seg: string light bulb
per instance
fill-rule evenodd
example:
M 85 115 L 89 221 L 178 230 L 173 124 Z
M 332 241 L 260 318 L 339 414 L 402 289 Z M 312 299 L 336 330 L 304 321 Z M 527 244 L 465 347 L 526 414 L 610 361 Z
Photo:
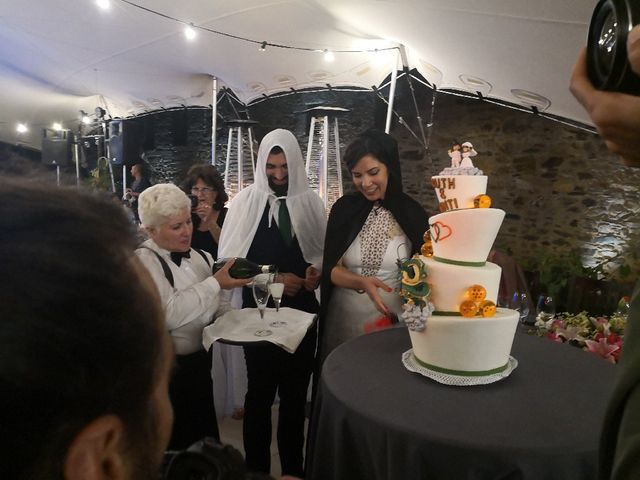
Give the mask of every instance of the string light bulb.
M 89 116 L 84 110 L 80 110 L 81 117 L 80 118 L 82 123 L 86 125 L 88 125 L 92 123 L 92 122 Z
M 110 0 L 96 0 L 96 3 L 101 9 L 106 10 L 110 8 Z
M 265 41 L 263 41 L 261 45 L 258 49 L 259 51 L 264 52 L 266 50 L 267 42 Z
M 196 35 L 196 32 L 194 28 L 193 29 L 193 24 L 188 24 L 190 25 L 186 25 L 184 30 L 184 34 L 187 40 L 191 41 L 195 39 Z
M 334 54 L 332 51 L 325 49 L 324 52 L 324 60 L 328 62 L 333 62 L 335 58 Z
M 28 128 L 26 124 L 22 123 L 18 123 L 16 127 L 16 131 L 20 134 L 25 133 L 28 131 Z

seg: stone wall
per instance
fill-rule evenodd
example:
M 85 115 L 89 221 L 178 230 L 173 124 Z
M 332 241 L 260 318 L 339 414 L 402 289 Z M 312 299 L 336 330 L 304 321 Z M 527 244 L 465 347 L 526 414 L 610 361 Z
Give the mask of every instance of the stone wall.
M 620 265 L 626 265 L 636 272 L 640 265 L 637 254 L 640 243 L 640 170 L 624 167 L 617 157 L 609 153 L 599 136 L 542 117 L 481 101 L 437 92 L 432 117 L 430 92 L 421 91 L 417 98 L 423 125 L 434 122 L 424 130 L 429 143 L 428 153 L 407 129 L 394 119 L 392 133 L 400 143 L 405 190 L 421 202 L 430 213 L 437 213 L 437 203 L 428 179 L 449 164 L 447 150 L 454 139 L 472 142 L 478 153 L 473 162 L 489 176 L 488 194 L 492 197 L 494 206 L 508 212 L 495 246 L 511 253 L 523 265 L 532 265 L 542 257 L 551 255 L 560 257 L 578 254 L 587 268 L 606 263 L 605 270 L 615 278 Z M 273 128 L 290 128 L 299 139 L 304 154 L 307 148 L 309 120 L 302 110 L 321 104 L 347 108 L 352 111 L 340 119 L 341 151 L 358 132 L 373 127 L 384 128 L 385 105 L 370 93 L 334 92 L 306 94 L 298 93 L 263 101 L 249 108 L 249 117 L 259 122 L 255 129 L 256 141 Z M 179 181 L 192 163 L 210 161 L 210 110 L 188 110 L 188 136 L 186 145 L 178 146 L 171 144 L 171 114 L 157 114 L 155 121 L 155 149 L 145 152 L 155 181 Z M 396 110 L 417 136 L 421 136 L 410 97 L 400 89 Z M 217 138 L 217 165 L 223 165 L 226 151 L 227 130 L 221 123 Z M 219 112 L 227 120 L 237 114 L 223 105 Z M 343 168 L 345 191 L 351 188 L 349 173 Z
M 625 168 L 618 158 L 609 153 L 599 136 L 547 119 L 486 102 L 438 92 L 432 109 L 432 92 L 425 88 L 417 89 L 416 99 L 429 148 L 427 152 L 409 130 L 421 137 L 412 99 L 406 85 L 399 84 L 392 134 L 399 140 L 405 190 L 425 206 L 428 212 L 437 214 L 437 203 L 428 179 L 450 163 L 447 151 L 454 139 L 472 142 L 478 154 L 473 160 L 489 177 L 488 193 L 493 199 L 494 207 L 504 209 L 507 214 L 495 246 L 511 253 L 518 262 L 534 270 L 542 257 L 567 258 L 575 254 L 588 267 L 604 264 L 609 276 L 616 277 L 622 264 L 637 272 L 640 268 L 638 254 L 640 243 L 640 169 Z M 239 112 L 240 106 L 222 100 L 219 107 L 216 165 L 223 167 L 227 143 L 227 128 L 223 121 L 245 115 L 259 123 L 255 128 L 256 143 L 273 128 L 291 129 L 299 140 L 304 154 L 307 148 L 309 119 L 302 111 L 317 105 L 339 106 L 352 110 L 340 119 L 341 152 L 359 132 L 372 127 L 384 129 L 386 105 L 373 94 L 366 92 L 333 92 L 291 94 L 265 100 Z M 179 183 L 192 163 L 210 163 L 211 109 L 190 109 L 183 111 L 152 114 L 152 136 L 144 155 L 154 183 L 168 181 Z M 349 173 L 343 168 L 345 192 L 352 188 Z M 179 126 L 186 127 L 186 136 L 175 135 Z M 397 116 L 402 117 L 409 129 L 402 125 Z
M 473 162 L 489 176 L 488 194 L 493 198 L 495 207 L 505 209 L 507 215 L 495 245 L 510 251 L 524 263 L 533 260 L 541 251 L 564 257 L 575 251 L 581 256 L 584 266 L 591 267 L 604 263 L 606 272 L 615 274 L 621 264 L 625 264 L 637 271 L 639 264 L 637 254 L 640 241 L 640 169 L 625 167 L 615 155 L 610 154 L 598 136 L 544 118 L 479 101 L 439 94 L 436 99 L 435 123 L 431 146 L 434 153 L 434 171 L 439 171 L 448 161 L 446 150 L 452 138 L 471 141 L 479 153 Z

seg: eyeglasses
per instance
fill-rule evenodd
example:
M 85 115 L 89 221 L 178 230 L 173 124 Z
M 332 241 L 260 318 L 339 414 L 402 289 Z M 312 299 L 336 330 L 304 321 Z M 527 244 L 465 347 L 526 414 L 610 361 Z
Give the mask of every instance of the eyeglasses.
M 198 188 L 196 187 L 192 187 L 191 189 L 191 193 L 195 195 L 199 194 L 200 193 L 206 194 L 214 192 L 214 189 L 209 187 Z

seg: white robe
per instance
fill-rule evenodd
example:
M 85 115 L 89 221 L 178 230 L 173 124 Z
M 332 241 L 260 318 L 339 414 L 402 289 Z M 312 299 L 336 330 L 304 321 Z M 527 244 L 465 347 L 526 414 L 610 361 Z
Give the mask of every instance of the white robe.
M 304 259 L 320 271 L 321 267 L 326 226 L 326 215 L 323 203 L 318 194 L 309 188 L 302 154 L 297 140 L 291 132 L 279 128 L 266 135 L 260 145 L 256 166 L 255 183 L 239 192 L 232 200 L 221 233 L 218 252 L 219 258 L 234 257 L 244 257 L 249 250 L 267 202 L 271 205 L 269 222 L 277 218 L 279 202 L 285 200 L 290 215 L 293 233 L 297 236 Z M 286 196 L 280 197 L 276 196 L 269 186 L 266 174 L 266 161 L 271 150 L 275 146 L 281 146 L 287 160 L 288 174 L 288 191 Z
M 279 202 L 285 200 L 290 214 L 293 234 L 297 236 L 304 259 L 318 270 L 321 271 L 326 225 L 326 215 L 323 202 L 316 192 L 309 188 L 302 154 L 297 140 L 291 132 L 280 128 L 267 134 L 261 142 L 258 154 L 255 177 L 255 183 L 239 192 L 231 202 L 221 232 L 218 250 L 218 258 L 245 257 L 249 250 L 268 201 L 270 208 L 269 222 L 278 220 Z M 221 344 L 217 342 L 213 344 L 214 362 L 214 378 L 216 411 L 228 416 L 234 409 L 242 406 L 247 387 L 246 368 L 241 347 Z M 266 174 L 266 161 L 273 146 L 280 146 L 285 154 L 288 171 L 288 191 L 286 196 L 280 197 L 276 196 L 269 186 Z M 241 308 L 241 289 L 235 289 L 231 303 L 234 308 Z

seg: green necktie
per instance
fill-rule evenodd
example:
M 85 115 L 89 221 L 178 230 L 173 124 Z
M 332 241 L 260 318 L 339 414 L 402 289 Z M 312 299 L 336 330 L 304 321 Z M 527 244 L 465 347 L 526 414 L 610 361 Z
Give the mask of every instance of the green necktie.
M 291 247 L 292 240 L 291 221 L 288 209 L 286 205 L 286 200 L 282 199 L 280 202 L 278 217 L 278 227 L 284 241 L 287 247 Z

